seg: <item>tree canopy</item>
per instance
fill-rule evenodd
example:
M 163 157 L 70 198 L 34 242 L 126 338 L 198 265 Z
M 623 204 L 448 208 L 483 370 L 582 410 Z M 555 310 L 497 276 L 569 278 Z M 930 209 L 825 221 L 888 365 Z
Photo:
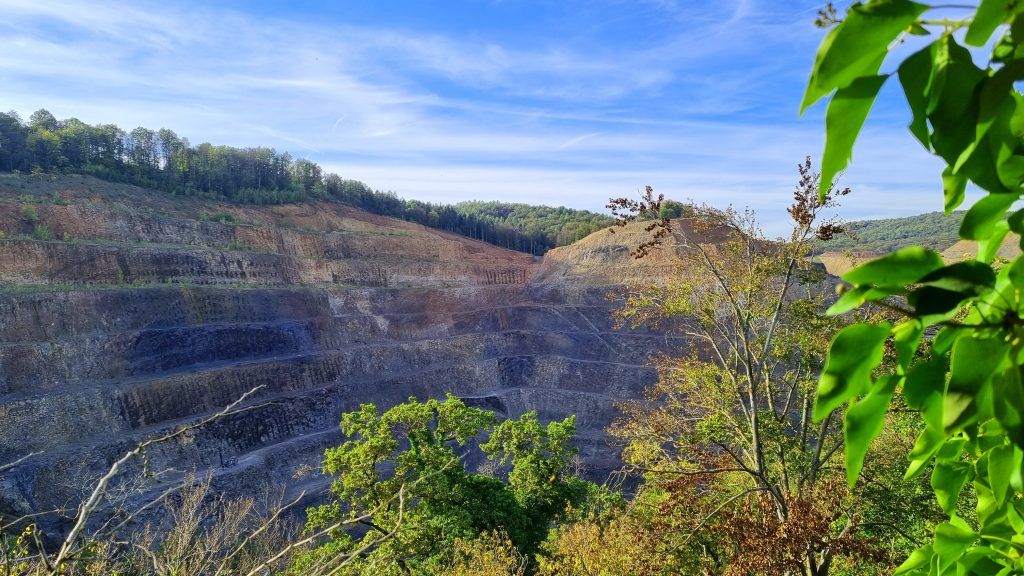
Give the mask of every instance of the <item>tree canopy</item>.
M 357 518 L 368 530 L 362 537 L 334 529 L 331 539 L 297 561 L 295 574 L 307 574 L 312 566 L 338 568 L 342 574 L 438 574 L 459 561 L 458 551 L 482 537 L 494 539 L 499 533 L 518 553 L 504 556 L 530 558 L 544 539 L 552 522 L 569 508 L 584 506 L 589 495 L 597 493 L 597 487 L 570 474 L 570 464 L 575 452 L 571 442 L 575 433 L 575 417 L 542 425 L 533 411 L 499 423 L 494 413 L 469 406 L 450 394 L 444 401 L 411 399 L 382 413 L 371 403 L 343 416 L 341 428 L 348 441 L 325 452 L 324 470 L 335 477 L 331 490 L 334 500 L 309 511 L 308 529 L 314 531 L 329 528 L 345 518 Z M 484 455 L 498 463 L 498 475 L 489 475 L 467 471 L 463 458 L 475 442 Z M 506 548 L 500 539 L 495 545 Z

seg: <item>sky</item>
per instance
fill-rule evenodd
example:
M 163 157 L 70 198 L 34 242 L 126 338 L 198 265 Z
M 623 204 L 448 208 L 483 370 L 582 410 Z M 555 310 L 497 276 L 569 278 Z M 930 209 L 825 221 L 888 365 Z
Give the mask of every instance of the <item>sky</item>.
M 337 1 L 105 2 L 0 0 L 0 110 L 15 110 L 24 118 L 43 107 L 59 118 L 75 117 L 85 122 L 172 129 L 195 144 L 206 141 L 240 147 L 269 146 L 320 163 L 326 170 L 411 199 L 451 203 L 480 198 L 601 210 L 609 197 L 636 196 L 647 184 L 671 198 L 754 209 L 769 234 L 782 234 L 799 164 L 805 156 L 820 157 L 824 131 L 824 102 L 800 116 L 797 110 L 822 32 L 811 24 L 822 0 L 483 0 Z M 897 83 L 889 82 L 878 99 L 841 183 L 854 189 L 838 215 L 848 220 L 908 215 L 942 209 L 941 164 L 923 150 L 905 128 L 910 116 Z

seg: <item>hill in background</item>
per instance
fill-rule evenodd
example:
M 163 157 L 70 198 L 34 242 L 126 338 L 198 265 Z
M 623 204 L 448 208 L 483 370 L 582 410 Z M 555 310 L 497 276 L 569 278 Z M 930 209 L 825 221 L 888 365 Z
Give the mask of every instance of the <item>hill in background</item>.
M 822 244 L 822 252 L 840 252 L 847 250 L 859 252 L 884 253 L 911 245 L 921 245 L 940 251 L 944 250 L 959 241 L 958 231 L 965 212 L 960 211 L 947 215 L 941 212 L 934 212 L 908 217 L 850 222 L 847 226 L 848 235 L 841 235 L 830 241 Z
M 323 201 L 344 204 L 380 216 L 388 216 L 473 238 L 506 248 L 539 255 L 556 246 L 566 245 L 612 223 L 612 217 L 587 211 L 495 202 L 472 202 L 454 205 L 407 200 L 390 191 L 374 190 L 362 182 L 326 172 L 318 164 L 264 147 L 239 148 L 202 143 L 196 146 L 169 129 L 153 130 L 141 127 L 128 132 L 113 124 L 89 125 L 75 118 L 59 120 L 46 110 L 38 110 L 25 122 L 14 112 L 0 114 L 0 173 L 65 174 L 91 175 L 109 182 L 132 184 L 178 198 L 191 198 L 243 205 L 271 205 Z
M 860 263 L 897 249 L 913 245 L 921 245 L 940 252 L 946 262 L 955 262 L 974 257 L 977 249 L 977 242 L 959 239 L 958 231 L 966 212 L 961 211 L 946 215 L 941 212 L 933 212 L 915 216 L 887 219 L 849 222 L 847 228 L 850 234 L 838 236 L 832 240 L 821 244 L 816 257 L 832 275 L 840 275 Z M 1019 238 L 1011 233 L 1006 238 L 997 253 L 998 257 L 1013 258 L 1020 254 Z

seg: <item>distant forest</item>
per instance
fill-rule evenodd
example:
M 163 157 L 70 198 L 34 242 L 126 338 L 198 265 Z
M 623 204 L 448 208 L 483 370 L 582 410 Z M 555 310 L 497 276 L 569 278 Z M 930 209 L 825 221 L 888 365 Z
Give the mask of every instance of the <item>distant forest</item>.
M 554 247 L 569 244 L 614 222 L 611 217 L 587 211 L 497 202 L 469 202 L 453 205 L 406 200 L 393 193 L 374 190 L 362 182 L 323 171 L 319 164 L 265 147 L 239 148 L 203 143 L 195 146 L 169 129 L 152 130 L 140 127 L 128 132 L 112 124 L 89 125 L 75 118 L 60 120 L 41 108 L 25 122 L 16 112 L 0 113 L 0 171 L 30 173 L 78 173 L 153 189 L 173 195 L 251 204 L 276 204 L 319 200 L 343 203 L 375 214 L 394 217 L 459 234 L 510 249 L 540 255 Z
M 820 245 L 820 251 L 831 251 L 887 252 L 911 245 L 922 245 L 939 251 L 944 250 L 959 241 L 958 231 L 965 212 L 960 211 L 946 216 L 941 211 L 913 216 L 880 220 L 858 221 L 848 223 L 846 227 L 851 235 L 840 235 L 831 240 Z

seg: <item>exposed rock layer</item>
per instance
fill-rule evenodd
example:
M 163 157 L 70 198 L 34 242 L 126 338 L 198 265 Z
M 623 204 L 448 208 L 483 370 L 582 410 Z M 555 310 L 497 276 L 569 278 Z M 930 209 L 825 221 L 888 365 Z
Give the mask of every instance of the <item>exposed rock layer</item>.
M 614 401 L 638 396 L 654 376 L 645 359 L 666 342 L 663 336 L 614 329 L 608 292 L 627 276 L 642 277 L 672 269 L 671 256 L 637 269 L 628 256 L 633 231 L 555 251 L 544 261 L 465 238 L 331 204 L 249 208 L 194 201 L 172 201 L 136 188 L 110 185 L 86 178 L 21 177 L 0 180 L 0 312 L 0 464 L 37 452 L 23 464 L 0 475 L 0 512 L 8 515 L 44 511 L 78 501 L 89 481 L 138 441 L 208 417 L 249 390 L 260 388 L 246 403 L 252 409 L 217 421 L 148 450 L 149 467 L 172 479 L 193 468 L 213 471 L 218 485 L 235 494 L 267 484 L 287 484 L 290 490 L 323 488 L 327 480 L 315 473 L 294 479 L 295 470 L 318 466 L 324 447 L 339 443 L 339 414 L 368 401 L 385 408 L 409 397 L 440 397 L 449 392 L 510 417 L 534 409 L 546 420 L 577 414 L 582 461 L 592 477 L 601 478 L 618 463 L 615 451 L 603 431 L 615 416 Z

